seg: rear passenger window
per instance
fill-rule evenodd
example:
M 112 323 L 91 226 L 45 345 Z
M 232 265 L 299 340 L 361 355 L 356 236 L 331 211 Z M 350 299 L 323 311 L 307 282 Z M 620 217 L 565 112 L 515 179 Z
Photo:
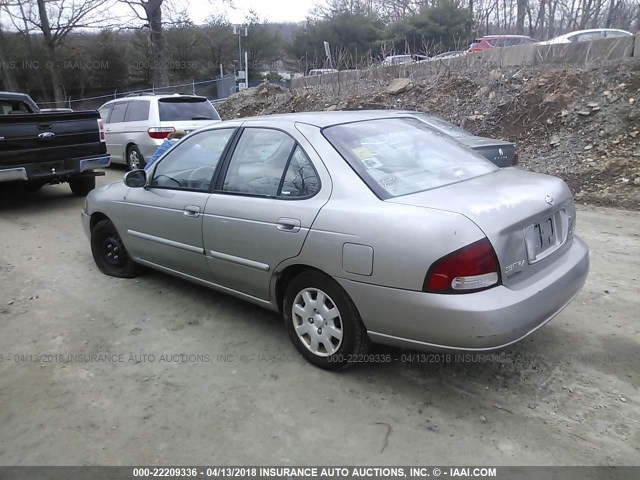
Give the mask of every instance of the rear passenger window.
M 301 148 L 297 146 L 292 156 L 280 189 L 279 196 L 285 198 L 308 197 L 315 195 L 318 192 L 320 184 L 319 179 L 308 157 Z
M 112 104 L 109 104 L 99 109 L 99 112 L 100 116 L 104 123 L 109 123 L 109 116 L 112 109 Z
M 222 190 L 229 192 L 265 196 L 277 196 L 281 180 L 295 144 L 294 140 L 288 135 L 280 131 L 260 128 L 248 128 L 244 130 L 232 157 L 227 171 Z
M 595 31 L 597 32 L 590 32 L 576 35 L 570 38 L 571 41 L 575 42 L 592 41 L 597 40 L 603 38 L 603 32 L 599 31 Z
M 147 100 L 135 100 L 130 102 L 126 113 L 125 120 L 126 122 L 139 121 L 143 121 L 148 120 L 149 116 L 150 102 Z
M 110 116 L 109 123 L 120 123 L 124 121 L 127 108 L 128 102 L 121 102 L 113 104 L 113 108 Z

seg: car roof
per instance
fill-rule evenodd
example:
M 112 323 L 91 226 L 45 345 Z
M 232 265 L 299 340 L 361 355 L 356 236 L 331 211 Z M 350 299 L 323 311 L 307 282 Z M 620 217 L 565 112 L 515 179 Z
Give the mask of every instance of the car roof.
M 433 116 L 437 118 L 437 116 L 423 112 L 416 112 L 409 110 L 339 110 L 331 112 L 310 112 L 288 113 L 281 113 L 270 115 L 263 115 L 255 117 L 236 118 L 222 122 L 224 124 L 234 123 L 239 122 L 246 126 L 256 123 L 271 122 L 275 124 L 280 123 L 304 123 L 315 126 L 319 128 L 323 128 L 346 123 L 389 118 L 408 118 L 419 114 Z
M 263 122 L 267 121 L 276 123 L 281 122 L 303 123 L 315 126 L 321 128 L 345 123 L 377 119 L 404 117 L 409 117 L 415 114 L 424 112 L 416 112 L 397 110 L 353 110 L 351 111 L 335 111 L 305 112 L 268 115 L 235 119 L 230 121 L 241 121 L 247 124 Z
M 205 96 L 189 94 L 181 94 L 177 93 L 173 94 L 156 94 L 151 93 L 147 94 L 135 94 L 127 95 L 123 97 L 111 100 L 105 103 L 105 105 L 109 103 L 117 101 L 144 100 L 154 99 L 177 98 L 200 98 L 206 100 L 208 99 Z
M 594 29 L 579 30 L 566 33 L 554 38 L 562 38 L 570 36 L 577 34 L 589 33 L 600 32 L 623 32 L 627 34 L 632 35 L 632 33 L 621 29 L 603 28 L 598 28 Z
M 28 95 L 24 93 L 15 92 L 1 91 L 0 90 L 0 95 L 5 96 L 3 97 L 20 98 L 24 98 L 28 97 Z
M 531 37 L 524 35 L 484 35 L 486 36 L 478 37 L 478 39 L 489 39 L 508 38 L 527 38 L 527 39 L 531 38 Z

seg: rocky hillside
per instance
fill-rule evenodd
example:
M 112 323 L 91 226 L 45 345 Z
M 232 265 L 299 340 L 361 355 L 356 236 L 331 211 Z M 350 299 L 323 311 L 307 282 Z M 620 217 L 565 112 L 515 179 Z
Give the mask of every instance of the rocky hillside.
M 219 109 L 221 115 L 227 119 L 261 114 L 342 109 L 407 109 L 427 112 L 438 115 L 477 135 L 506 139 L 517 143 L 521 166 L 527 169 L 557 175 L 566 180 L 574 192 L 576 200 L 585 203 L 640 210 L 640 62 L 632 62 L 620 65 L 587 69 L 536 70 L 532 69 L 491 70 L 484 72 L 471 71 L 460 74 L 446 72 L 418 80 L 392 79 L 387 82 L 361 83 L 348 88 L 343 85 L 329 85 L 305 91 L 292 92 L 267 84 L 241 92 L 229 98 Z

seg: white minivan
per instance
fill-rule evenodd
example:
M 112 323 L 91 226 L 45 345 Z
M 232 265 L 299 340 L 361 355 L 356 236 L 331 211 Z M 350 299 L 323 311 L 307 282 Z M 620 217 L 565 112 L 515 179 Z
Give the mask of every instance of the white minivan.
M 181 130 L 187 132 L 221 121 L 219 114 L 206 97 L 192 95 L 172 94 L 155 95 L 151 94 L 137 94 L 107 102 L 98 110 L 105 125 L 107 148 L 112 164 L 118 163 L 128 165 L 130 169 L 143 168 L 147 160 L 164 141 L 170 133 Z

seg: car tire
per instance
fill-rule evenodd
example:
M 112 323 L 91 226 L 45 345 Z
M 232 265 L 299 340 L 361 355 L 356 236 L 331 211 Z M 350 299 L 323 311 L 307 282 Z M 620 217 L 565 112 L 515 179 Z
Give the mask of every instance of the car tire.
M 318 271 L 305 271 L 293 278 L 287 285 L 283 305 L 285 328 L 298 351 L 313 365 L 328 370 L 335 370 L 346 366 L 356 360 L 359 355 L 366 354 L 370 347 L 370 341 L 363 323 L 355 305 L 346 292 L 335 280 Z
M 144 169 L 146 163 L 140 151 L 136 145 L 132 145 L 127 148 L 127 163 L 129 170 Z
M 95 225 L 91 231 L 91 249 L 94 260 L 100 271 L 105 274 L 110 276 L 122 278 L 132 278 L 136 276 L 137 270 L 137 264 L 131 260 L 121 239 L 120 236 L 112 222 L 108 220 L 101 220 Z
M 96 181 L 94 176 L 84 176 L 86 177 L 71 178 L 68 182 L 73 195 L 77 197 L 83 197 L 87 196 L 90 191 L 94 189 L 96 185 Z

